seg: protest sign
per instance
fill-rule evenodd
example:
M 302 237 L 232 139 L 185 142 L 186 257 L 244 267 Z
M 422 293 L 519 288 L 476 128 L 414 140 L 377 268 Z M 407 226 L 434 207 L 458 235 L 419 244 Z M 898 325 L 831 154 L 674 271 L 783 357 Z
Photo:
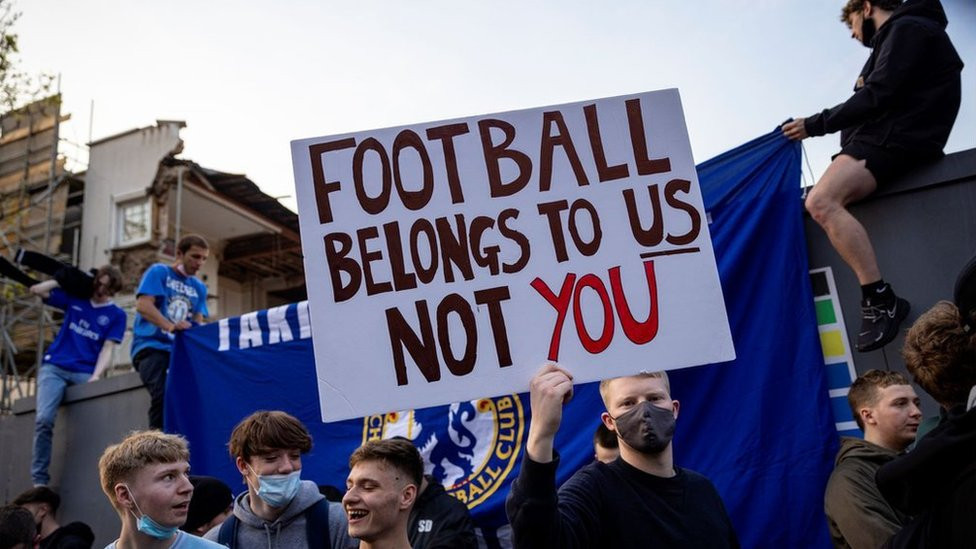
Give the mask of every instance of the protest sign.
M 581 382 L 629 374 L 733 360 L 734 351 L 697 177 L 677 90 L 667 90 L 555 106 L 293 141 L 292 148 L 322 418 L 328 421 L 522 391 L 543 361 L 559 361 Z

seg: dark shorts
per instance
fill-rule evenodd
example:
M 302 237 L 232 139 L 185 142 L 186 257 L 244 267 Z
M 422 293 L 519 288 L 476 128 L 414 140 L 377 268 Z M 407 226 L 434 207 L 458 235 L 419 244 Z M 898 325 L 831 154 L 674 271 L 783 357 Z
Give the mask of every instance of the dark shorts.
M 865 160 L 866 167 L 873 175 L 879 187 L 894 180 L 911 171 L 921 165 L 937 160 L 939 156 L 913 154 L 905 150 L 888 148 L 854 141 L 844 146 L 840 152 L 831 159 L 841 154 L 845 154 L 859 160 Z

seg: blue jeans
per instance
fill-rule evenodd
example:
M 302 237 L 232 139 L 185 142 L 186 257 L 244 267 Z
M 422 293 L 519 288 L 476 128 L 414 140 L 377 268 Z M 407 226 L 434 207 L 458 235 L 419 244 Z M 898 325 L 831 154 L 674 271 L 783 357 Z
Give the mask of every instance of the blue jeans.
M 50 481 L 48 470 L 51 460 L 53 427 L 59 407 L 68 386 L 87 382 L 92 374 L 67 370 L 49 363 L 42 363 L 37 379 L 35 431 L 33 445 L 33 456 L 31 468 L 31 473 L 34 484 L 42 484 L 47 485 Z

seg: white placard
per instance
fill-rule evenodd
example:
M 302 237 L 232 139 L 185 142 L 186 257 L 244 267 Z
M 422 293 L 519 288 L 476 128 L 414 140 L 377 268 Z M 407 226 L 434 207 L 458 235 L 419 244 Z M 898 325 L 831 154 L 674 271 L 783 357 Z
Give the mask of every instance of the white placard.
M 732 360 L 734 349 L 678 91 L 673 89 L 518 111 L 294 141 L 292 148 L 322 419 L 329 421 L 523 391 L 541 364 L 554 359 L 573 372 L 576 382 Z

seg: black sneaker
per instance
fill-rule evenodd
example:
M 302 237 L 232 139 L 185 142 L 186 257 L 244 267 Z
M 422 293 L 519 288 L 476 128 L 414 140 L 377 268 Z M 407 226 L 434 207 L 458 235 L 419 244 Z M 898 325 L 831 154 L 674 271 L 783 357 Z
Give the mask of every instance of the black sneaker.
M 885 304 L 871 305 L 869 301 L 862 301 L 862 322 L 856 345 L 858 352 L 867 352 L 881 348 L 893 340 L 898 333 L 898 328 L 907 315 L 911 307 L 907 300 L 897 297 L 890 306 Z

